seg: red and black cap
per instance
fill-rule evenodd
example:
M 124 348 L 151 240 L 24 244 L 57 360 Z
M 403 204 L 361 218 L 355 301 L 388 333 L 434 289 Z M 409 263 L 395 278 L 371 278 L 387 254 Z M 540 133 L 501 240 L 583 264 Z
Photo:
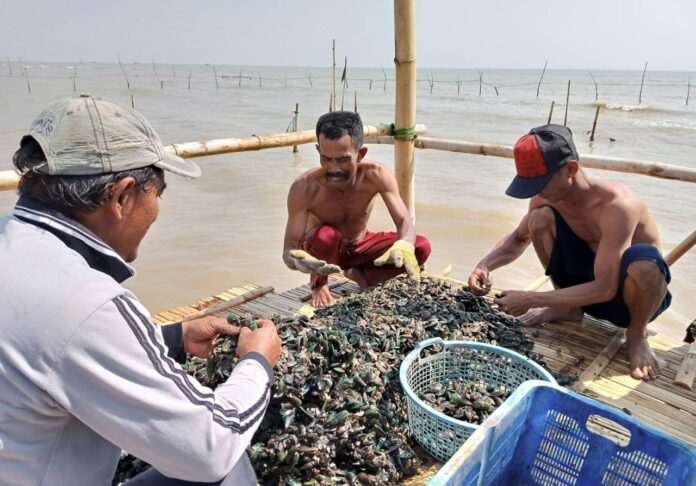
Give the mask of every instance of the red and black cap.
M 506 191 L 507 195 L 522 199 L 529 198 L 539 193 L 547 184 L 557 169 L 561 167 L 571 160 L 578 160 L 578 154 L 572 138 L 572 132 L 566 127 L 554 124 L 549 124 L 533 128 L 529 133 L 518 140 L 514 147 L 514 157 L 517 174 Z

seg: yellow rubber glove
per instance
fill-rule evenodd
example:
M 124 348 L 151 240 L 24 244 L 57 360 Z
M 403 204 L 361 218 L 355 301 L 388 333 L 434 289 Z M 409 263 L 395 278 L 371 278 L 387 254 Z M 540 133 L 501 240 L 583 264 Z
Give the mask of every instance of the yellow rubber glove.
M 304 273 L 319 275 L 328 275 L 341 272 L 341 268 L 337 265 L 327 263 L 326 261 L 317 259 L 304 250 L 294 249 L 289 252 L 290 256 L 294 259 L 295 267 L 298 270 Z
M 375 266 L 381 266 L 387 264 L 392 264 L 398 268 L 404 267 L 409 277 L 416 282 L 420 282 L 420 268 L 415 253 L 414 245 L 404 240 L 397 240 L 385 253 L 374 261 Z

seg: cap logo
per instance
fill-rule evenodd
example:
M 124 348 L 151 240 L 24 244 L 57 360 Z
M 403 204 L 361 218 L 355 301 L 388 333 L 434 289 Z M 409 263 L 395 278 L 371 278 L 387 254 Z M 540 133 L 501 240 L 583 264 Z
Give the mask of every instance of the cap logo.
M 38 118 L 34 121 L 32 125 L 31 130 L 39 134 L 47 137 L 50 136 L 54 129 L 54 119 L 52 115 L 44 113 Z
M 531 178 L 547 175 L 548 171 L 545 162 L 536 138 L 533 134 L 528 134 L 521 138 L 516 144 L 514 148 L 514 157 L 517 173 L 520 177 Z

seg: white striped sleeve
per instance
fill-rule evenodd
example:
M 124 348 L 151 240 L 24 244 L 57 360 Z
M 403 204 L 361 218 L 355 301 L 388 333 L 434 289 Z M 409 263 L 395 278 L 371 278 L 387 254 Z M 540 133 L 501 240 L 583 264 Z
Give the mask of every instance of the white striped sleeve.
M 215 481 L 225 476 L 234 466 L 248 445 L 264 414 L 270 398 L 271 377 L 261 358 L 251 356 L 238 364 L 227 381 L 213 392 L 185 373 L 181 366 L 169 357 L 160 329 L 150 323 L 149 314 L 134 298 L 122 294 L 100 308 L 85 323 L 66 347 L 52 378 L 54 398 L 72 412 L 76 417 L 108 440 L 154 466 L 165 476 L 191 481 Z

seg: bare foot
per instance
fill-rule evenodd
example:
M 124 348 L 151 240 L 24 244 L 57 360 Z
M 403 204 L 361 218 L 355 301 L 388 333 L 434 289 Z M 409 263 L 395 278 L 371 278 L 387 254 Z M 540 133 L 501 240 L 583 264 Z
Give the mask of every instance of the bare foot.
M 523 326 L 532 326 L 553 321 L 563 321 L 578 322 L 582 320 L 584 314 L 582 310 L 578 308 L 548 308 L 537 308 L 531 309 L 520 317 L 519 318 Z
M 356 268 L 352 268 L 345 271 L 344 274 L 347 278 L 356 282 L 361 289 L 365 289 L 368 287 L 368 283 L 364 276 L 362 272 Z
M 659 373 L 659 363 L 646 338 L 642 337 L 636 339 L 626 335 L 626 343 L 628 350 L 630 362 L 630 374 L 634 379 L 647 381 L 656 379 Z
M 312 306 L 315 308 L 327 307 L 333 305 L 335 300 L 331 294 L 328 284 L 322 286 L 312 290 Z

